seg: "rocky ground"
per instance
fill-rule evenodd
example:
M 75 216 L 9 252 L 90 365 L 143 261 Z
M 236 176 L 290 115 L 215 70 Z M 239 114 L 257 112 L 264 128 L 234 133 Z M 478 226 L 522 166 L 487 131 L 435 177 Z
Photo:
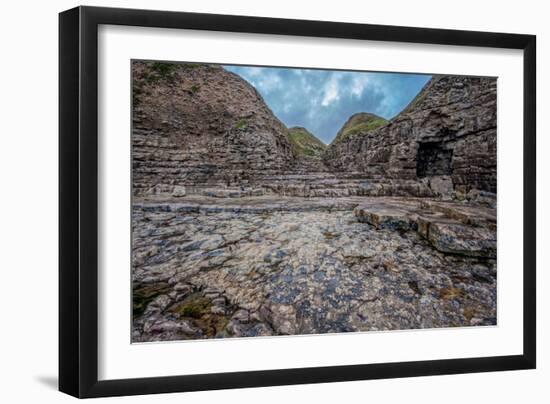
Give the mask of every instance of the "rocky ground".
M 269 195 L 241 197 L 237 199 L 200 196 L 180 198 L 177 203 L 154 199 L 133 201 L 133 342 L 233 337 L 240 337 L 489 325 L 496 325 L 496 210 L 479 204 L 440 201 L 428 199 L 379 197 L 295 198 Z
M 434 76 L 404 110 L 389 121 L 367 112 L 351 115 L 328 147 L 303 127 L 287 128 L 274 114 L 251 83 L 217 65 L 133 61 L 132 72 L 133 315 L 133 342 L 171 340 L 487 325 L 496 325 L 496 78 Z

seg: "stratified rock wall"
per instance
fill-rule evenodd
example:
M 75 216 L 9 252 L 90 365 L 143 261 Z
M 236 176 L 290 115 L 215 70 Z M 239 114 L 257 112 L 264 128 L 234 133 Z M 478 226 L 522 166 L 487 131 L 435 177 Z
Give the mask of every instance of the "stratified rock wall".
M 247 184 L 258 176 L 275 174 L 292 164 L 294 159 L 285 126 L 274 116 L 257 91 L 243 79 L 219 66 L 196 64 L 180 64 L 134 61 L 132 65 L 133 83 L 133 130 L 132 137 L 133 189 L 134 195 L 169 194 L 176 196 L 184 194 L 195 186 L 218 185 L 230 186 Z
M 324 161 L 334 172 L 358 172 L 367 178 L 375 179 L 420 180 L 429 184 L 436 194 L 454 191 L 465 193 L 473 189 L 496 192 L 496 169 L 497 83 L 496 78 L 486 78 L 451 76 L 435 76 L 405 110 L 390 122 L 382 127 L 343 139 L 330 145 L 325 154 Z

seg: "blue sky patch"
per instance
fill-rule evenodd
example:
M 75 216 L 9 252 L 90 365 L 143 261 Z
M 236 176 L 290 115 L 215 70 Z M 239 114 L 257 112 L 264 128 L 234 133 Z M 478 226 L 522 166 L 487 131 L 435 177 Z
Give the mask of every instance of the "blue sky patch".
M 273 112 L 287 127 L 303 126 L 327 144 L 331 142 L 340 128 L 352 114 L 360 112 L 371 112 L 389 120 L 401 112 L 418 93 L 431 77 L 430 75 L 368 72 L 357 72 L 268 67 L 254 67 L 225 65 L 224 68 L 239 75 L 250 83 L 257 89 Z

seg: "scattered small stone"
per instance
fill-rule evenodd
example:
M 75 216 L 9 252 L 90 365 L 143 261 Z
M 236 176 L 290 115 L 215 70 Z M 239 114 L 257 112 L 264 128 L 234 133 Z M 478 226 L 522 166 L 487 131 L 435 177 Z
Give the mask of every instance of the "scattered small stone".
M 138 341 L 242 337 L 273 335 L 315 334 L 319 333 L 483 325 L 496 324 L 496 262 L 491 254 L 480 256 L 469 253 L 462 242 L 446 239 L 446 249 L 429 239 L 439 235 L 433 229 L 448 225 L 463 226 L 463 232 L 454 235 L 458 240 L 471 230 L 494 235 L 493 218 L 490 208 L 437 200 L 377 197 L 342 200 L 339 209 L 319 209 L 316 200 L 290 201 L 290 211 L 272 207 L 272 202 L 256 202 L 257 211 L 220 210 L 206 213 L 200 210 L 167 214 L 166 203 L 134 206 L 134 251 L 154 245 L 159 247 L 156 253 L 145 254 L 133 272 L 133 281 L 145 300 L 147 311 L 134 311 L 132 339 Z M 375 204 L 379 212 L 386 204 L 387 210 L 405 212 L 409 228 L 397 226 L 376 226 L 359 221 L 352 209 L 358 205 L 366 209 Z M 270 205 L 267 215 L 261 204 Z M 324 200 L 322 206 L 335 206 Z M 443 251 L 457 245 L 453 252 Z

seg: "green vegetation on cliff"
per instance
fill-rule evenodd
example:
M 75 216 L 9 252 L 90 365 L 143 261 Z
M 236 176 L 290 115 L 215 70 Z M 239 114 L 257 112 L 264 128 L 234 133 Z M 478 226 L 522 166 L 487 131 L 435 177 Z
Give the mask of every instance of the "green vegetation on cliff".
M 327 146 L 316 137 L 312 134 L 306 129 L 302 127 L 293 127 L 289 129 L 289 140 L 291 144 L 294 154 L 298 156 L 304 156 L 319 157 L 323 153 Z
M 361 133 L 365 133 L 389 123 L 386 119 L 370 113 L 357 113 L 350 117 L 337 134 L 332 144 L 336 144 L 349 137 Z

